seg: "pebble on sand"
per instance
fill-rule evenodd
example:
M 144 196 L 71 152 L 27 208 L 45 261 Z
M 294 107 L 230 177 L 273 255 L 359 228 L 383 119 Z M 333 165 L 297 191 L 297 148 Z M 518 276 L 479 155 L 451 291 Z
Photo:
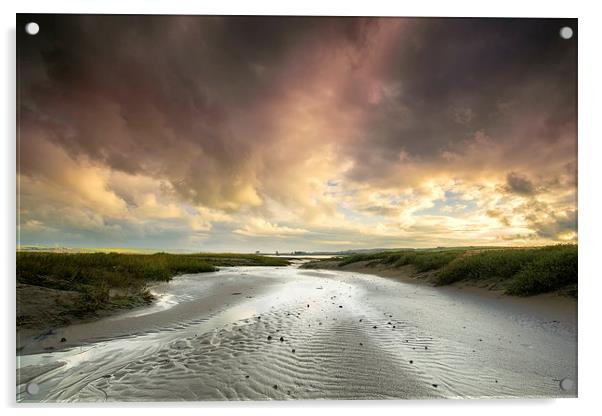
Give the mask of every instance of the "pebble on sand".
M 280 340 L 282 343 L 284 340 L 284 339 L 281 335 Z
M 273 339 L 272 338 L 272 336 L 270 335 L 266 338 L 269 340 Z
M 438 384 L 432 384 L 433 387 L 437 388 L 438 386 Z
M 378 327 L 376 325 L 372 327 L 375 329 Z
M 273 386 L 274 389 L 278 389 L 278 386 L 276 385 Z
M 66 342 L 67 341 L 66 338 L 62 337 L 64 338 L 61 338 L 60 342 Z
M 295 353 L 296 350 L 294 349 L 292 349 L 292 353 Z
M 409 363 L 412 364 L 413 364 L 413 360 L 410 360 Z
M 245 375 L 245 378 L 249 379 L 247 378 L 251 377 L 249 375 Z
M 343 308 L 343 306 L 341 305 L 339 305 L 339 308 Z

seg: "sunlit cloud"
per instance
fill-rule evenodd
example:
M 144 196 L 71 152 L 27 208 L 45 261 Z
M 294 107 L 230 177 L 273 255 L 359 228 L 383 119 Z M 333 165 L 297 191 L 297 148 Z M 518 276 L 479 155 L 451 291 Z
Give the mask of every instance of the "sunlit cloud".
M 577 241 L 576 43 L 557 38 L 561 20 L 399 19 L 222 17 L 50 16 L 37 40 L 19 35 L 19 244 L 172 248 L 192 250 L 334 250 L 364 247 L 426 247 L 450 245 L 530 245 Z

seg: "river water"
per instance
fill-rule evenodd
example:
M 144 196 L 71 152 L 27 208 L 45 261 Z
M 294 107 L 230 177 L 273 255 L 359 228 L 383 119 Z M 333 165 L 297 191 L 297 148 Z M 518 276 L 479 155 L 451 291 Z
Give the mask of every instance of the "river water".
M 217 272 L 179 276 L 153 289 L 160 299 L 152 305 L 93 322 L 55 330 L 21 342 L 24 346 L 17 359 L 17 400 L 24 402 L 234 400 L 477 398 L 522 397 L 576 397 L 577 363 L 576 302 L 570 300 L 498 298 L 492 295 L 451 288 L 438 288 L 352 272 L 302 269 L 291 267 L 231 267 Z

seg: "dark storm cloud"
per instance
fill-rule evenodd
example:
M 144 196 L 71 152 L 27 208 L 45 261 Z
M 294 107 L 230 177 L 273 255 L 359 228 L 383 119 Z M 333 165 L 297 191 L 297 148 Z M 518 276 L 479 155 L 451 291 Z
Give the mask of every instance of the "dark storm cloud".
M 145 16 L 35 16 L 43 29 L 37 37 L 19 34 L 23 122 L 32 124 L 53 120 L 45 129 L 56 132 L 53 138 L 74 152 L 83 152 L 120 170 L 141 170 L 150 153 L 163 153 L 165 148 L 186 142 L 210 155 L 220 166 L 244 165 L 254 141 L 263 141 L 268 133 L 260 115 L 253 123 L 253 134 L 242 136 L 232 133 L 232 118 L 241 112 L 273 103 L 292 85 L 302 85 L 321 61 L 298 62 L 295 67 L 286 66 L 286 58 L 308 45 L 328 55 L 328 48 L 349 48 L 351 56 L 355 50 L 370 46 L 368 37 L 392 19 Z M 419 158 L 436 158 L 443 149 L 455 149 L 481 129 L 499 142 L 514 140 L 530 141 L 529 147 L 555 142 L 562 131 L 574 127 L 576 117 L 575 86 L 576 43 L 559 38 L 558 28 L 568 23 L 575 27 L 576 21 L 549 19 L 407 19 L 408 28 L 387 55 L 386 64 L 372 74 L 386 85 L 397 85 L 398 94 L 371 106 L 359 95 L 362 86 L 351 83 L 343 92 L 348 106 L 361 108 L 365 118 L 363 140 L 353 141 L 346 150 L 353 159 L 363 158 L 351 175 L 355 179 L 386 173 L 388 164 L 396 164 L 401 150 Z M 191 172 L 178 172 L 182 185 L 195 188 L 199 177 L 188 177 Z M 526 118 L 541 119 L 527 131 L 515 131 Z M 19 26 L 31 18 L 20 14 Z M 353 64 L 363 65 L 361 53 Z M 207 175 L 202 166 L 197 176 Z
M 268 108 L 277 106 L 284 93 L 293 86 L 302 85 L 322 60 L 327 60 L 331 50 L 344 49 L 351 53 L 363 43 L 372 23 L 365 19 L 339 19 L 155 16 L 35 16 L 19 15 L 19 27 L 29 20 L 36 20 L 42 29 L 35 38 L 19 32 L 20 101 L 19 105 L 24 150 L 20 165 L 21 172 L 27 173 L 38 168 L 29 155 L 40 135 L 60 145 L 73 155 L 84 155 L 120 171 L 166 176 L 177 191 L 193 201 L 218 206 L 225 200 L 253 202 L 246 191 L 255 185 L 253 154 L 262 143 L 271 140 Z M 306 57 L 315 61 L 298 62 L 292 67 L 287 62 L 296 51 L 310 46 L 318 52 Z
M 531 195 L 535 193 L 535 188 L 533 184 L 529 179 L 514 172 L 510 172 L 506 177 L 507 190 L 510 192 L 522 195 Z
M 193 229 L 194 244 L 218 229 L 226 236 L 251 240 L 258 236 L 293 235 L 300 241 L 313 241 L 315 230 L 328 229 L 328 242 L 355 241 L 358 233 L 371 241 L 393 242 L 404 232 L 421 245 L 428 241 L 427 229 L 463 243 L 472 238 L 453 230 L 478 230 L 481 223 L 484 235 L 502 224 L 514 235 L 533 233 L 548 239 L 570 232 L 576 184 L 576 39 L 562 40 L 558 28 L 569 24 L 577 34 L 576 19 L 459 19 L 193 16 L 17 15 L 19 153 L 22 236 L 76 234 L 114 241 L 117 235 L 137 234 L 137 241 L 163 234 L 174 241 Z M 444 197 L 448 191 L 467 203 L 465 210 L 454 211 Z M 28 37 L 21 28 L 29 21 L 39 22 L 40 34 Z M 545 209 L 537 206 L 539 198 L 551 201 Z M 553 219 L 542 223 L 537 214 Z
M 462 149 L 466 140 L 474 136 L 475 132 L 482 131 L 496 143 L 507 146 L 508 156 L 516 158 L 516 163 L 527 162 L 538 146 L 549 146 L 569 135 L 574 142 L 576 126 L 576 42 L 563 40 L 558 34 L 559 28 L 566 25 L 576 27 L 576 20 L 545 19 L 412 19 L 400 43 L 392 50 L 382 74 L 383 82 L 399 87 L 399 95 L 373 107 L 367 119 L 364 140 L 356 142 L 351 152 L 356 158 L 370 148 L 372 155 L 353 171 L 354 179 L 371 178 L 384 173 L 383 164 L 397 164 L 399 152 L 404 151 L 422 160 L 438 158 L 441 151 Z
M 552 217 L 552 220 L 544 222 L 535 220 L 534 227 L 536 234 L 540 237 L 548 239 L 556 239 L 566 233 L 576 233 L 578 224 L 578 218 L 577 211 L 569 211 L 561 215 Z

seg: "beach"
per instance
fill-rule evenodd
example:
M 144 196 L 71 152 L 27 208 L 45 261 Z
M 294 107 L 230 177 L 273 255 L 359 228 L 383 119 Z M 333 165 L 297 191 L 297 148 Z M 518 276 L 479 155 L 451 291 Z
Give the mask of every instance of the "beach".
M 549 295 L 519 298 L 454 287 L 438 287 L 356 271 L 302 269 L 299 262 L 287 267 L 225 267 L 215 272 L 183 275 L 150 288 L 157 300 L 152 304 L 90 322 L 22 334 L 17 341 L 21 349 L 17 358 L 17 400 L 23 402 L 231 400 L 352 399 L 497 398 L 528 397 L 575 397 L 577 393 L 577 300 Z M 574 382 L 567 390 L 560 387 L 561 379 Z M 39 390 L 34 395 L 27 391 L 33 382 Z

